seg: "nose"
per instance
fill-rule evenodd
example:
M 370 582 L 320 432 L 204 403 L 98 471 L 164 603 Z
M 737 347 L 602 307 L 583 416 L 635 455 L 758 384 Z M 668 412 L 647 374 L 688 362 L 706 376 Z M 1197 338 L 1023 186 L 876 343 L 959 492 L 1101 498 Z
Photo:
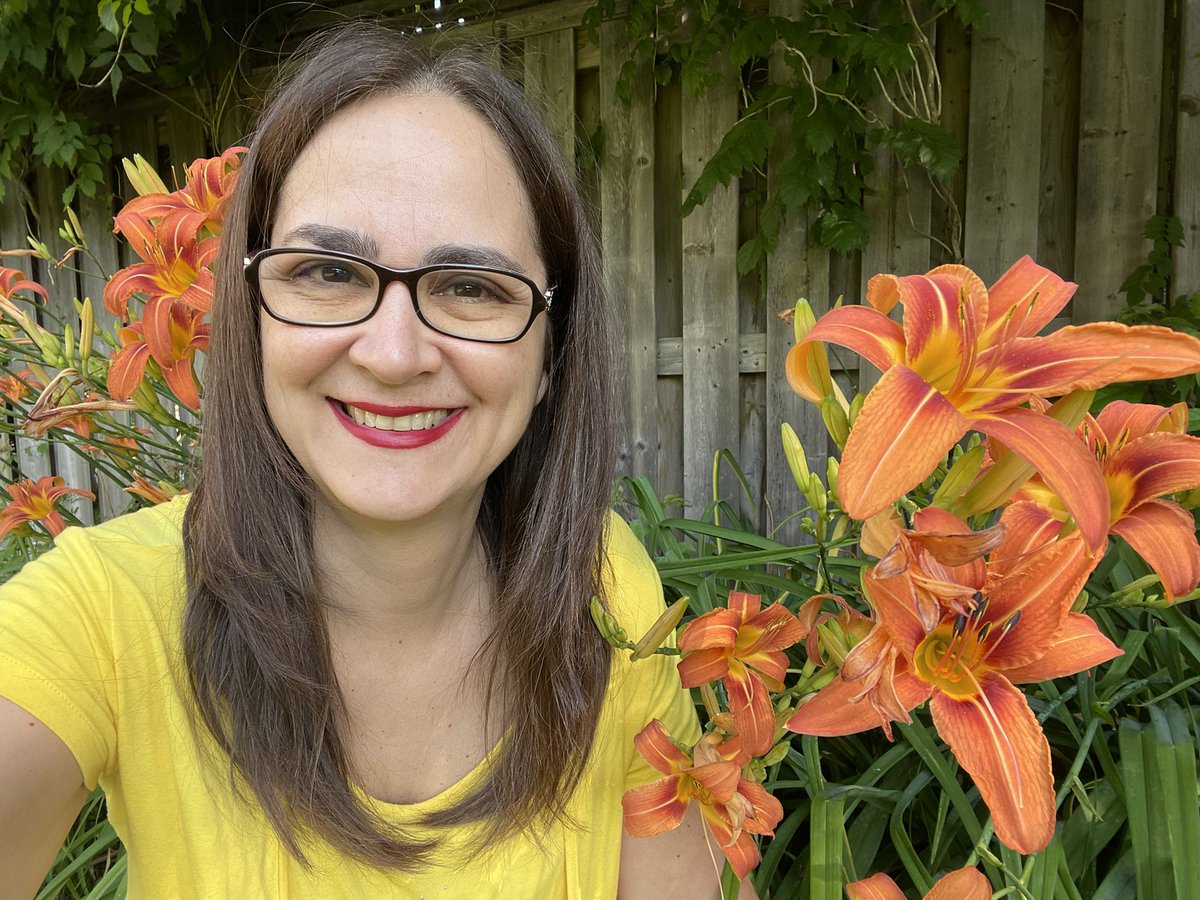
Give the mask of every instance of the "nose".
M 401 384 L 419 375 L 436 371 L 440 366 L 442 358 L 438 334 L 424 325 L 418 317 L 412 297 L 407 287 L 399 282 L 393 282 L 385 290 L 379 307 L 371 318 L 355 326 L 359 333 L 350 347 L 349 356 L 351 362 L 371 372 L 381 383 Z

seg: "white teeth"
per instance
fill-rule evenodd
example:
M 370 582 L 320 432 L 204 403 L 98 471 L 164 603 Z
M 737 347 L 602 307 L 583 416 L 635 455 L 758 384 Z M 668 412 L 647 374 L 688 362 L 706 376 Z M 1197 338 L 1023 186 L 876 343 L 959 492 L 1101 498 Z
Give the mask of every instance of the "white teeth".
M 452 411 L 444 409 L 423 411 L 405 416 L 393 417 L 380 415 L 357 408 L 348 404 L 343 404 L 343 408 L 347 411 L 357 424 L 381 430 L 392 431 L 405 431 L 426 430 L 437 426 L 448 418 Z

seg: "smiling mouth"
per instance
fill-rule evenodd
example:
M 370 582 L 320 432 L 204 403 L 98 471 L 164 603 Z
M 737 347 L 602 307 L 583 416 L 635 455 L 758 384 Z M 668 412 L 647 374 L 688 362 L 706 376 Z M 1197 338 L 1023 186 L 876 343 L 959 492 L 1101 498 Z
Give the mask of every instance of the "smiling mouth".
M 429 410 L 402 416 L 392 417 L 381 415 L 363 410 L 342 402 L 341 407 L 353 420 L 356 424 L 384 431 L 400 432 L 429 430 L 436 427 L 449 418 L 453 411 L 446 409 Z

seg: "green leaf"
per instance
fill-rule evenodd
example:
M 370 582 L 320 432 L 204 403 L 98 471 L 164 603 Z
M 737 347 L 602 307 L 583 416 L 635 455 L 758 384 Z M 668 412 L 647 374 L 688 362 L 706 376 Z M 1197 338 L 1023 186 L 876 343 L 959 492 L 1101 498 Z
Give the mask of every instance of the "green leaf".
M 869 220 L 863 208 L 839 202 L 823 213 L 817 220 L 817 236 L 821 245 L 845 253 L 864 248 L 867 243 L 869 235 Z
M 125 54 L 124 59 L 131 69 L 137 72 L 145 74 L 151 71 L 150 66 L 140 54 L 133 52 Z
M 919 165 L 926 169 L 936 178 L 943 182 L 947 181 L 956 173 L 961 161 L 961 149 L 957 142 L 940 126 L 911 117 L 898 128 L 884 130 L 882 140 L 894 150 L 900 160 L 907 165 Z
M 685 200 L 680 214 L 685 216 L 702 204 L 718 185 L 728 185 L 732 179 L 738 177 L 744 172 L 762 163 L 766 157 L 774 136 L 774 126 L 763 115 L 740 119 L 724 137 L 713 157 L 707 162 Z
M 115 4 L 115 0 L 100 0 L 97 9 L 100 25 L 106 31 L 115 36 L 119 35 L 121 29 L 116 16 Z

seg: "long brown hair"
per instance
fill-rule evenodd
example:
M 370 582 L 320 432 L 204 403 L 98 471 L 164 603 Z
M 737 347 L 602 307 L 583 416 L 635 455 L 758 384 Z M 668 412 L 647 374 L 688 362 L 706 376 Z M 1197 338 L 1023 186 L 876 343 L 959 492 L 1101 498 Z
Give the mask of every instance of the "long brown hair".
M 457 97 L 487 121 L 508 149 L 530 200 L 540 252 L 556 294 L 550 316 L 549 388 L 516 448 L 489 479 L 477 526 L 493 568 L 496 590 L 480 688 L 497 692 L 507 734 L 485 778 L 468 797 L 427 819 L 427 825 L 481 824 L 478 847 L 562 816 L 591 749 L 607 681 L 610 654 L 589 620 L 588 599 L 600 591 L 601 546 L 615 457 L 614 359 L 597 250 L 572 175 L 555 143 L 515 86 L 467 51 L 432 57 L 421 47 L 379 26 L 356 23 L 319 36 L 273 95 L 251 141 L 223 227 L 204 411 L 202 464 L 184 524 L 188 594 L 183 637 L 186 666 L 200 717 L 289 850 L 303 862 L 299 836 L 314 832 L 353 858 L 384 868 L 411 869 L 423 863 L 432 847 L 390 827 L 357 801 L 341 724 L 344 712 L 324 622 L 320 573 L 315 568 L 310 522 L 315 488 L 273 427 L 264 402 L 258 308 L 242 276 L 242 257 L 267 244 L 278 194 L 290 167 L 313 136 L 337 111 L 368 97 L 391 93 L 437 93 Z

